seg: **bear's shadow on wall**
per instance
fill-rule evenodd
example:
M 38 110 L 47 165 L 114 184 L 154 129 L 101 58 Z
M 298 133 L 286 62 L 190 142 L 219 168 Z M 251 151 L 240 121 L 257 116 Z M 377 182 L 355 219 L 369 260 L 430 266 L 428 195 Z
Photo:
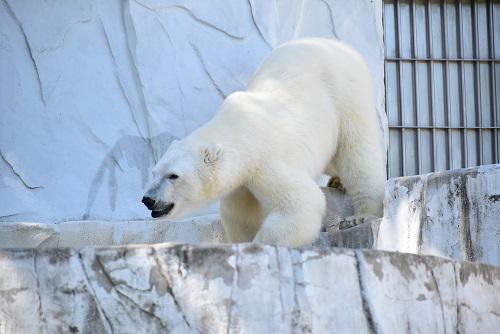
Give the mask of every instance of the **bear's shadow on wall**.
M 114 212 L 116 208 L 116 201 L 118 189 L 118 184 L 116 175 L 117 171 L 124 172 L 124 163 L 129 168 L 137 169 L 140 174 L 142 189 L 144 189 L 149 179 L 149 172 L 170 145 L 173 140 L 177 139 L 169 133 L 165 132 L 155 136 L 148 138 L 131 135 L 125 135 L 119 138 L 102 160 L 89 187 L 85 212 L 82 217 L 84 221 L 91 217 L 90 213 L 94 205 L 97 194 L 107 180 L 108 192 L 109 196 L 108 200 L 110 209 Z M 137 177 L 138 174 L 128 173 L 130 177 Z

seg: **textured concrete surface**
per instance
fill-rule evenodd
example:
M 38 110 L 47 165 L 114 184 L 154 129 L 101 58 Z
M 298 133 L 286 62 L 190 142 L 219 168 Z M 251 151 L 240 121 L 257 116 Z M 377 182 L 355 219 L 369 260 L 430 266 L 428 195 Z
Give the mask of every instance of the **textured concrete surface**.
M 209 215 L 181 221 L 171 221 L 163 219 L 140 221 L 107 222 L 103 221 L 83 221 L 67 222 L 56 224 L 30 223 L 6 223 L 0 224 L 0 248 L 34 248 L 67 247 L 78 248 L 90 245 L 99 246 L 137 244 L 150 244 L 166 242 L 178 242 L 195 244 L 216 243 L 224 243 L 224 231 L 219 215 Z
M 0 283 L 0 317 L 3 333 L 242 333 L 403 333 L 499 333 L 500 327 L 500 269 L 487 265 L 452 261 L 433 257 L 375 251 L 359 251 L 336 249 L 291 249 L 241 244 L 232 246 L 196 247 L 177 245 L 156 245 L 152 247 L 104 248 L 28 250 L 0 250 L 0 264 L 3 274 Z
M 396 178 L 388 181 L 384 206 L 384 217 L 373 222 L 362 224 L 352 228 L 339 231 L 333 230 L 329 236 L 333 245 L 339 247 L 360 247 L 449 257 L 460 260 L 476 261 L 500 266 L 500 165 L 487 165 L 476 167 L 417 176 Z
M 378 111 L 384 118 L 384 59 L 381 0 L 310 0 L 224 0 L 215 2 L 194 0 L 77 0 L 71 1 L 1 0 L 0 8 L 0 221 L 32 221 L 52 223 L 65 221 L 94 220 L 114 221 L 147 219 L 149 214 L 139 201 L 148 181 L 151 168 L 173 139 L 183 137 L 208 120 L 217 110 L 225 96 L 242 89 L 262 59 L 280 44 L 293 39 L 312 36 L 338 38 L 359 50 L 368 61 L 375 84 Z

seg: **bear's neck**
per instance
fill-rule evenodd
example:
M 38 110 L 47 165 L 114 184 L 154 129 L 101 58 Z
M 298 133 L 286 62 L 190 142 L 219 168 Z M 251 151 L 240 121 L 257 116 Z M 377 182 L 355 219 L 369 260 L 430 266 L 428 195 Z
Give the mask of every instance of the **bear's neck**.
M 224 180 L 220 187 L 220 192 L 229 193 L 247 183 L 252 173 L 252 167 L 255 161 L 252 157 L 248 149 L 250 147 L 249 138 L 239 131 L 235 131 L 241 126 L 233 123 L 229 117 L 220 113 L 213 118 L 186 138 L 194 143 L 200 144 L 204 146 L 218 145 L 222 148 L 222 153 L 218 161 L 215 162 L 213 167 L 218 179 Z

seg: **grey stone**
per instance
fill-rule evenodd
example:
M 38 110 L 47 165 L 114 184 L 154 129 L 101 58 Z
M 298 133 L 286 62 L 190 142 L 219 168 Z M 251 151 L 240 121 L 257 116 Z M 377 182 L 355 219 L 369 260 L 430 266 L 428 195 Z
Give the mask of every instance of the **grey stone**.
M 459 262 L 433 257 L 371 250 L 323 249 L 292 249 L 252 244 L 208 246 L 167 245 L 72 249 L 49 249 L 27 250 L 5 249 L 0 251 L 0 266 L 3 270 L 0 282 L 0 325 L 4 333 L 155 333 L 162 332 L 185 333 L 262 333 L 267 332 L 288 333 L 303 332 L 318 333 L 333 332 L 337 333 L 466 332 L 494 333 L 500 331 L 500 269 L 489 265 Z
M 476 167 L 423 175 L 391 179 L 387 183 L 383 218 L 341 231 L 331 230 L 329 236 L 333 246 L 371 248 L 421 254 L 428 254 L 449 257 L 460 260 L 467 260 L 500 265 L 500 165 L 486 165 Z
M 224 232 L 219 215 L 208 215 L 200 217 L 177 221 L 162 219 L 139 221 L 119 221 L 115 222 L 97 221 L 77 221 L 54 224 L 13 222 L 0 224 L 0 248 L 40 248 L 65 247 L 80 248 L 88 245 L 101 246 L 136 244 L 149 244 L 167 242 L 179 242 L 196 244 L 213 243 L 224 243 Z
M 323 221 L 323 225 L 325 229 L 330 231 L 339 230 L 341 223 L 345 221 L 349 217 L 353 216 L 354 212 L 351 199 L 349 195 L 344 192 L 334 188 L 324 187 L 326 188 L 322 188 L 327 202 L 327 207 L 325 217 Z

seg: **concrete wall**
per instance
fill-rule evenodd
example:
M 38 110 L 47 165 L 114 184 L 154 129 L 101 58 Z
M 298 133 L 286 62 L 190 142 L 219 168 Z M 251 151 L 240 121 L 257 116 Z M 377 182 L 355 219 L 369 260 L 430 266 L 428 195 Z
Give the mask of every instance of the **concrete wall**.
M 360 51 L 368 61 L 375 83 L 378 112 L 384 115 L 382 12 L 381 1 L 357 0 L 353 1 L 333 0 L 221 0 L 215 1 L 93 0 L 57 1 L 3 0 L 0 6 L 0 221 L 40 221 L 49 223 L 73 220 L 136 220 L 148 217 L 147 211 L 140 202 L 152 166 L 174 138 L 181 138 L 211 118 L 226 95 L 243 88 L 261 60 L 281 43 L 300 37 L 319 36 L 343 40 Z
M 475 261 L 500 265 L 500 165 L 487 165 L 476 167 L 409 177 L 394 178 L 388 181 L 386 191 L 384 217 L 380 220 L 359 225 L 349 229 L 338 231 L 331 231 L 330 238 L 333 245 L 339 247 L 363 247 L 421 254 L 428 254 L 449 257 L 460 260 Z
M 96 249 L 91 247 L 79 251 L 66 249 L 32 250 L 0 250 L 0 259 L 3 277 L 0 281 L 0 327 L 4 333 L 266 333 L 497 333 L 500 329 L 500 269 L 489 265 L 450 261 L 433 257 L 375 251 L 360 251 L 333 249 L 300 250 L 266 246 L 244 245 L 202 247 L 157 245 L 137 247 Z

